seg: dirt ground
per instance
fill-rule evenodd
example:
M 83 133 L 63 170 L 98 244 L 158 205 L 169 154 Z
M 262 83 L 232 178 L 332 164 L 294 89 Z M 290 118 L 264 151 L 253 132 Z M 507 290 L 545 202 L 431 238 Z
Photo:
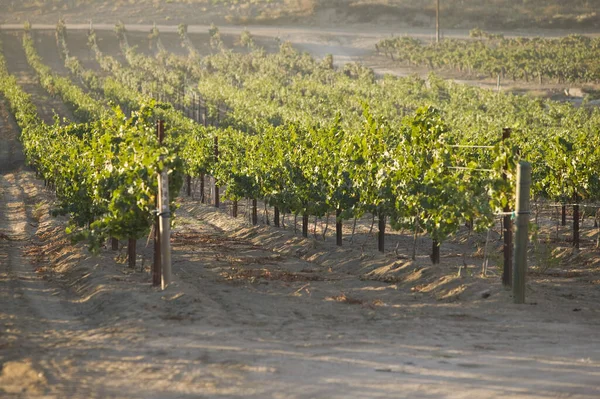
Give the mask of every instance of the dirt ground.
M 91 18 L 98 22 L 111 22 L 117 19 L 129 20 L 133 23 L 145 23 L 177 21 L 189 24 L 222 24 L 253 25 L 260 24 L 279 25 L 326 26 L 365 25 L 391 25 L 405 27 L 431 27 L 435 25 L 436 5 L 434 1 L 418 2 L 407 0 L 165 0 L 3 0 L 3 12 L 0 16 L 0 22 L 23 22 L 27 20 L 34 22 L 53 22 L 62 17 L 75 21 L 85 21 Z M 557 0 L 532 1 L 498 0 L 491 2 L 482 2 L 475 0 L 445 0 L 440 3 L 440 21 L 444 28 L 470 28 L 478 27 L 485 29 L 548 28 L 592 29 L 600 26 L 600 21 L 596 12 L 598 4 L 595 0 L 572 0 L 568 2 Z
M 350 242 L 350 225 L 346 222 L 344 247 L 337 248 L 332 237 L 305 239 L 294 233 L 293 220 L 288 214 L 286 230 L 267 226 L 249 227 L 242 208 L 237 220 L 228 216 L 228 203 L 220 210 L 200 203 L 196 183 L 193 197 L 181 196 L 172 238 L 174 282 L 164 293 L 150 286 L 151 246 L 140 239 L 136 271 L 126 268 L 126 247 L 114 252 L 105 248 L 97 258 L 89 255 L 84 246 L 72 244 L 64 234 L 65 220 L 48 216 L 54 197 L 24 164 L 16 127 L 4 103 L 0 105 L 0 397 L 13 398 L 521 398 L 600 398 L 600 309 L 600 257 L 594 246 L 595 230 L 589 220 L 584 223 L 584 249 L 575 253 L 564 241 L 569 229 L 559 228 L 558 242 L 553 241 L 555 221 L 548 212 L 542 237 L 560 250 L 551 256 L 532 247 L 526 305 L 515 305 L 498 280 L 498 234 L 494 231 L 493 261 L 487 276 L 481 276 L 481 236 L 464 233 L 442 246 L 442 265 L 432 266 L 428 260 L 428 238 L 419 236 L 416 261 L 410 261 L 412 238 L 408 233 L 388 235 L 386 254 L 377 253 L 368 218 L 360 222 L 354 240 Z M 31 95 L 46 121 L 54 115 L 70 117 L 68 108 L 42 91 L 26 61 L 17 36 L 2 34 L 8 66 Z M 50 40 L 42 38 L 36 43 L 46 62 L 55 66 Z

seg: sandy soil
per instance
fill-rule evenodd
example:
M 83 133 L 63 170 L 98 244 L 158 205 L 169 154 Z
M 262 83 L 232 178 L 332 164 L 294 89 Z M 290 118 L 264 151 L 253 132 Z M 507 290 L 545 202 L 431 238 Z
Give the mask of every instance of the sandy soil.
M 43 2 L 31 0 L 5 0 L 5 12 L 0 15 L 0 22 L 22 22 L 26 21 L 52 23 L 61 17 L 71 21 L 86 21 L 91 18 L 98 22 L 112 22 L 119 18 L 134 23 L 167 23 L 175 21 L 190 24 L 226 24 L 251 25 L 262 24 L 277 25 L 330 26 L 343 27 L 348 25 L 367 24 L 378 26 L 384 25 L 398 27 L 433 27 L 435 23 L 435 2 L 416 2 L 404 0 L 267 0 L 171 0 L 167 1 L 149 0 L 68 0 L 48 0 Z M 440 2 L 442 27 L 468 28 L 479 27 L 486 30 L 519 27 L 523 28 L 542 27 L 553 29 L 563 28 L 592 29 L 599 26 L 594 2 L 575 1 L 566 3 L 555 0 L 541 2 L 517 2 L 510 0 L 497 0 L 490 4 L 469 0 Z
M 49 217 L 53 196 L 24 164 L 16 127 L 0 101 L 0 316 L 0 397 L 13 398 L 411 398 L 599 398 L 600 339 L 597 333 L 600 323 L 600 264 L 593 242 L 595 231 L 588 220 L 584 225 L 585 249 L 574 253 L 565 242 L 553 242 L 561 254 L 541 259 L 533 248 L 526 305 L 513 305 L 510 294 L 501 287 L 494 266 L 486 278 L 478 274 L 482 259 L 477 248 L 481 236 L 467 236 L 465 231 L 442 247 L 442 265 L 433 267 L 427 261 L 428 240 L 420 236 L 417 261 L 409 260 L 410 235 L 390 234 L 386 254 L 376 253 L 374 238 L 368 233 L 369 218 L 360 222 L 354 243 L 347 236 L 343 248 L 336 248 L 330 234 L 326 241 L 295 235 L 289 215 L 286 229 L 247 225 L 243 205 L 238 219 L 229 217 L 227 201 L 221 210 L 199 203 L 197 189 L 192 198 L 181 197 L 172 239 L 175 282 L 163 293 L 150 286 L 151 245 L 140 239 L 137 270 L 126 268 L 126 247 L 114 252 L 105 248 L 98 257 L 91 257 L 82 245 L 73 245 L 63 233 L 66 220 Z M 38 86 L 15 36 L 2 34 L 10 69 L 31 94 L 45 119 L 52 119 L 53 109 L 67 117 L 70 111 Z M 550 241 L 555 228 L 549 213 L 542 235 Z M 459 267 L 465 263 L 470 267 L 458 276 Z M 399 241 L 398 254 L 392 250 Z

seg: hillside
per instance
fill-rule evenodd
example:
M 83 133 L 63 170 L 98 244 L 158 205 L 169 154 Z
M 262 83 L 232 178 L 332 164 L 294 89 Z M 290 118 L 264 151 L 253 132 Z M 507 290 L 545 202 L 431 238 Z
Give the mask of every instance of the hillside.
M 398 25 L 402 27 L 433 27 L 435 15 L 435 1 L 417 2 L 406 0 L 118 0 L 114 1 L 100 0 L 23 0 L 7 0 L 8 6 L 0 16 L 0 23 L 22 22 L 28 19 L 34 22 L 54 22 L 61 16 L 73 22 L 80 22 L 92 19 L 96 22 L 112 22 L 120 18 L 129 23 L 166 23 L 170 21 L 185 22 L 189 24 L 226 23 L 249 25 L 254 24 L 295 24 L 340 27 L 358 23 Z M 600 27 L 600 18 L 596 11 L 600 5 L 600 0 L 572 0 L 568 2 L 556 0 L 499 0 L 483 2 L 474 0 L 441 0 L 442 26 L 446 28 L 471 28 L 477 26 L 484 29 L 556 28 L 565 29 L 594 29 Z

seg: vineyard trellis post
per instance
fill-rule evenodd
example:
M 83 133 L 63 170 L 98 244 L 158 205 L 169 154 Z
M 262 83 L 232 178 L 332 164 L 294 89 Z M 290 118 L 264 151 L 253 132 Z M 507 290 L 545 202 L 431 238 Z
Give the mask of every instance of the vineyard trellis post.
M 159 228 L 160 220 L 159 211 L 159 199 L 160 193 L 157 193 L 156 199 L 155 201 L 156 211 L 154 229 L 154 258 L 152 270 L 152 276 L 153 286 L 157 287 L 161 285 L 162 276 L 161 257 L 160 233 Z M 157 121 L 157 137 L 160 145 L 162 145 L 163 137 L 163 133 L 160 121 Z
M 432 239 L 432 245 L 431 260 L 434 265 L 440 264 L 441 259 L 440 254 L 441 245 L 439 241 L 434 239 L 433 241 Z
M 279 228 L 280 226 L 280 212 L 279 207 L 275 206 L 274 209 L 274 226 Z
M 503 221 L 503 232 L 504 244 L 503 249 L 504 261 L 502 278 L 503 286 L 510 287 L 512 283 L 512 241 L 513 235 L 512 220 L 510 214 L 510 207 L 507 203 L 503 210 L 505 214 Z M 511 128 L 504 128 L 502 134 L 502 141 L 505 142 L 510 138 L 511 132 Z M 508 172 L 508 160 L 504 167 L 503 177 L 504 181 L 508 179 L 507 170 Z
M 252 224 L 254 226 L 258 224 L 257 205 L 257 201 L 254 197 L 252 200 L 252 210 L 251 214 Z
M 573 208 L 573 245 L 576 249 L 580 249 L 580 223 L 579 200 L 579 196 L 576 191 L 573 198 L 574 199 Z
M 340 209 L 336 209 L 336 245 L 338 246 L 342 246 L 342 227 L 341 213 L 342 213 Z
M 512 276 L 513 296 L 514 304 L 523 304 L 525 300 L 527 261 L 528 230 L 530 211 L 531 164 L 523 161 L 519 163 L 517 170 L 516 211 L 515 253 Z
M 379 229 L 378 234 L 378 250 L 383 253 L 384 253 L 385 249 L 385 234 L 386 220 L 384 212 L 380 212 L 379 215 L 378 225 Z
M 303 213 L 302 218 L 302 236 L 306 238 L 307 236 L 308 238 L 308 230 L 309 216 L 307 213 Z
M 136 248 L 137 240 L 134 238 L 129 237 L 128 242 L 128 262 L 129 268 L 134 269 L 135 269 L 136 257 Z
M 205 202 L 205 175 L 203 172 L 200 176 L 200 200 L 203 205 Z
M 214 207 L 219 209 L 220 205 L 220 199 L 219 186 L 218 186 L 216 178 L 214 178 Z M 219 149 L 218 138 L 216 135 L 214 138 L 214 150 L 215 162 L 217 162 L 219 157 Z
M 167 167 L 165 166 L 159 175 L 158 180 L 158 207 L 160 242 L 161 261 L 162 273 L 162 289 L 164 289 L 171 283 L 171 259 L 170 236 L 170 219 L 169 196 L 168 173 Z M 164 123 L 161 119 L 158 123 L 159 138 L 161 143 L 164 136 Z
M 237 218 L 238 216 L 238 200 L 236 199 L 234 199 L 232 203 L 232 207 L 231 214 L 232 217 Z

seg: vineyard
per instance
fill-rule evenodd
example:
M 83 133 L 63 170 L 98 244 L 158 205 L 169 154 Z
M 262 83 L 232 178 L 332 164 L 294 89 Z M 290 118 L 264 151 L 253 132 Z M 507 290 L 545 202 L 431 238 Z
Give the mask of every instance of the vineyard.
M 535 80 L 541 84 L 548 81 L 559 83 L 598 83 L 600 79 L 600 67 L 597 60 L 600 50 L 600 39 L 586 36 L 574 35 L 556 39 L 548 39 L 539 37 L 527 38 L 507 38 L 475 29 L 470 32 L 471 40 L 445 39 L 438 43 L 423 44 L 420 40 L 407 36 L 382 40 L 376 45 L 376 49 L 393 60 L 415 66 L 424 66 L 432 70 L 445 68 L 468 74 L 481 73 L 493 78 L 498 77 L 505 79 L 531 81 Z
M 190 361 L 200 349 L 218 358 L 217 372 L 185 382 L 220 395 L 245 395 L 247 373 L 276 373 L 295 362 L 308 369 L 305 355 L 339 371 L 353 362 L 352 344 L 362 348 L 366 341 L 349 342 L 354 322 L 363 333 L 382 327 L 392 353 L 414 354 L 417 347 L 394 347 L 400 318 L 405 336 L 426 336 L 420 344 L 435 361 L 440 373 L 482 362 L 496 371 L 514 362 L 510 359 L 475 360 L 488 346 L 491 331 L 495 340 L 503 340 L 500 325 L 517 316 L 529 334 L 540 326 L 525 323 L 529 315 L 542 325 L 552 312 L 543 302 L 552 302 L 561 318 L 555 330 L 569 325 L 574 311 L 592 319 L 580 326 L 587 341 L 575 355 L 584 358 L 581 397 L 593 397 L 588 380 L 598 365 L 587 347 L 595 342 L 587 323 L 595 328 L 597 271 L 600 242 L 600 110 L 462 85 L 430 73 L 426 78 L 381 76 L 357 62 L 337 66 L 332 55 L 318 59 L 286 42 L 253 36 L 251 28 L 234 37 L 211 25 L 202 43 L 190 35 L 186 23 L 178 25 L 176 33 L 162 34 L 155 23 L 148 32 L 132 32 L 120 21 L 112 30 L 71 31 L 61 19 L 52 32 L 33 29 L 28 22 L 22 29 L 0 32 L 0 98 L 18 130 L 26 164 L 43 185 L 50 204 L 37 229 L 59 226 L 35 235 L 59 249 L 32 257 L 89 264 L 91 271 L 72 276 L 94 318 L 109 310 L 96 296 L 127 316 L 98 324 L 124 330 L 156 311 L 150 319 L 167 339 L 151 343 L 158 348 L 170 348 L 191 362 L 212 362 L 207 354 Z M 472 40 L 447 40 L 432 46 L 407 37 L 381 40 L 376 49 L 398 61 L 435 69 L 449 68 L 517 79 L 595 82 L 597 40 L 575 35 L 559 39 L 507 39 L 475 32 Z M 529 275 L 536 283 L 527 286 L 527 302 L 533 310 L 514 317 L 510 295 L 502 286 L 511 286 L 513 221 L 516 217 L 517 165 L 524 160 L 532 166 L 531 211 L 529 217 Z M 158 235 L 159 174 L 164 171 L 169 175 L 167 206 L 172 217 L 175 282 L 164 291 L 149 291 L 156 261 L 148 246 Z M 459 362 L 434 348 L 445 333 L 455 346 L 462 338 L 463 321 L 475 330 L 463 346 L 469 362 Z M 29 71 L 46 97 L 67 107 L 50 123 L 35 90 L 23 83 L 23 71 Z M 400 369 L 375 358 L 392 356 L 380 351 L 359 365 L 380 380 Z M 312 348 L 314 337 L 345 342 L 340 358 Z M 142 348 L 118 338 L 122 354 L 114 353 L 114 359 L 136 359 Z M 420 386 L 430 377 L 420 373 L 432 365 L 402 365 Z M 481 326 L 484 315 L 471 316 L 466 304 L 484 308 L 495 326 Z M 169 364 L 173 381 L 196 367 L 183 363 Z M 450 320 L 448 332 L 432 332 L 426 319 Z M 249 335 L 226 347 L 219 334 L 237 334 L 238 329 Z M 531 347 L 546 357 L 549 339 L 537 336 Z M 136 373 L 156 372 L 145 361 L 126 363 Z M 200 320 L 211 328 L 194 332 L 179 325 Z M 40 265 L 35 271 L 52 283 L 58 274 Z M 271 397 L 279 388 L 256 388 L 252 397 Z M 314 375 L 316 398 L 329 383 Z M 284 345 L 289 334 L 303 353 L 298 355 Z M 1 194 L 11 199 L 14 191 L 3 176 Z M 331 323 L 334 335 L 320 336 L 322 323 Z M 160 387 L 174 397 L 183 393 L 174 385 Z M 275 354 L 265 352 L 271 338 L 279 342 Z M 121 289 L 117 297 L 103 292 L 117 283 Z M 522 326 L 509 326 L 507 336 L 517 337 Z M 103 274 L 115 264 L 126 263 L 116 274 Z M 549 382 L 540 376 L 527 393 Z M 375 388 L 364 388 L 356 397 L 368 397 Z M 171 325 L 186 337 L 168 336 Z M 0 368 L 0 383 L 7 381 L 7 368 Z M 228 380 L 240 381 L 227 388 L 219 383 Z M 99 281 L 97 291 L 88 292 L 95 278 Z M 269 359 L 256 366 L 251 357 Z M 572 294 L 572 303 L 556 302 Z M 153 393 L 149 385 L 142 390 L 145 397 Z M 557 376 L 559 363 L 548 363 Z M 559 288 L 547 281 L 560 278 Z
M 61 205 L 57 212 L 72 215 L 74 235 L 93 238 L 92 247 L 108 237 L 139 238 L 149 233 L 154 190 L 152 168 L 156 169 L 160 155 L 168 155 L 176 192 L 184 174 L 190 179 L 212 175 L 224 198 L 236 202 L 248 198 L 255 203 L 260 200 L 280 214 L 302 216 L 304 237 L 308 235 L 309 217 L 335 215 L 337 224 L 369 214 L 378 219 L 382 235 L 388 220 L 392 229 L 426 233 L 433 240 L 434 262 L 439 262 L 438 247 L 465 223 L 482 232 L 492 227 L 498 214 L 514 208 L 514 170 L 519 158 L 533 163 L 535 201 L 590 206 L 598 199 L 600 186 L 594 166 L 598 161 L 597 131 L 600 124 L 598 109 L 577 108 L 561 103 L 500 94 L 446 82 L 432 75 L 427 79 L 386 77 L 377 81 L 372 72 L 355 63 L 336 70 L 329 59 L 318 61 L 284 43 L 276 54 L 255 47 L 251 33 L 245 31 L 238 43 L 251 51 L 237 52 L 225 50 L 217 27 L 210 30 L 212 53 L 203 57 L 190 45 L 184 24 L 179 29 L 181 45 L 189 50 L 189 58 L 174 57 L 165 51 L 155 26 L 148 36 L 149 48 L 156 52 L 156 58 L 144 55 L 128 44 L 126 27 L 120 23 L 114 28 L 127 64 L 102 53 L 92 29 L 87 40 L 106 77 L 86 68 L 68 53 L 66 25 L 60 23 L 55 34 L 66 67 L 98 98 L 118 104 L 121 108 L 110 111 L 104 101 L 92 98 L 63 77 L 56 77 L 36 56 L 29 32 L 24 35 L 23 46 L 43 85 L 60 96 L 85 123 L 52 128 L 60 138 L 69 137 L 69 146 L 45 133 L 49 128 L 41 124 L 41 133 L 24 136 L 26 155 L 45 180 L 56 186 Z M 129 194 L 120 192 L 132 181 L 117 164 L 136 165 L 126 158 L 103 163 L 107 152 L 140 155 L 149 169 L 127 171 L 138 178 Z M 167 138 L 163 151 L 144 153 L 154 146 L 151 130 L 155 119 L 166 120 Z M 136 145 L 121 134 L 131 128 L 131 137 L 147 137 L 140 148 L 113 150 L 115 145 Z M 88 187 L 71 186 L 72 176 L 89 173 Z M 96 164 L 101 170 L 74 170 L 73 156 L 78 156 L 83 168 Z M 7 95 L 15 111 L 31 106 Z M 106 132 L 107 123 L 116 131 L 99 139 L 97 131 Z M 99 158 L 92 161 L 79 156 L 91 150 Z M 26 130 L 30 119 L 18 117 L 20 125 Z M 6 78 L 7 94 L 16 85 Z M 502 131 L 510 131 L 510 138 L 502 139 Z M 46 137 L 55 145 L 39 142 Z M 140 206 L 134 213 L 128 204 Z M 99 152 L 94 146 L 106 142 Z M 46 148 L 56 148 L 55 155 Z

